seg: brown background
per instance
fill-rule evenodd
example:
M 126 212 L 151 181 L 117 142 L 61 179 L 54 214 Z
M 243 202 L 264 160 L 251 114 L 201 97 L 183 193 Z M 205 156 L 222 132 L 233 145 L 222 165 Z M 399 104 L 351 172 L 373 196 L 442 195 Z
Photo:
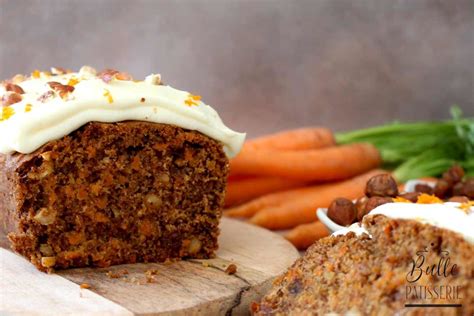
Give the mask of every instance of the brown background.
M 226 123 L 237 130 L 248 131 L 251 136 L 279 129 L 304 125 L 321 124 L 340 130 L 362 127 L 394 120 L 447 119 L 449 106 L 456 102 L 470 115 L 474 115 L 474 39 L 474 0 L 445 1 L 425 0 L 321 0 L 317 1 L 181 0 L 174 1 L 80 0 L 0 0 L 0 78 L 6 78 L 18 73 L 29 73 L 34 69 L 46 69 L 55 65 L 76 69 L 86 63 L 98 68 L 111 67 L 130 72 L 138 79 L 152 72 L 160 72 L 167 83 L 203 96 L 205 102 L 217 108 Z

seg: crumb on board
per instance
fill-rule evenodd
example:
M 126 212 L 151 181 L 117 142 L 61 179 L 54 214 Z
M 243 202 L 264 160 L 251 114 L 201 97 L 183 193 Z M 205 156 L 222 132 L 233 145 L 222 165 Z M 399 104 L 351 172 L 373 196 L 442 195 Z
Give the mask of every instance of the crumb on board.
M 225 273 L 229 274 L 227 275 L 232 275 L 236 273 L 237 271 L 237 266 L 235 264 L 231 264 L 226 268 Z
M 119 278 L 125 275 L 129 274 L 128 270 L 124 269 L 116 271 L 109 271 L 105 274 L 110 278 Z
M 206 261 L 202 261 L 201 263 L 203 267 L 207 267 L 206 268 L 210 266 L 208 262 Z

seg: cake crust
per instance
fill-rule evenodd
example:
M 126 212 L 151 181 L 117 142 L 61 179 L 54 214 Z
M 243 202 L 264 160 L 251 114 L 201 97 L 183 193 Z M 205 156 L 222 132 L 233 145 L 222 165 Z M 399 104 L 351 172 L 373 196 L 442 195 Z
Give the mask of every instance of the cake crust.
M 301 258 L 283 275 L 277 279 L 269 293 L 258 303 L 253 306 L 253 315 L 324 315 L 329 313 L 363 315 L 472 315 L 474 311 L 474 261 L 472 257 L 474 246 L 454 232 L 410 220 L 398 220 L 379 215 L 364 217 L 364 223 L 372 238 L 365 234 L 357 237 L 353 232 L 340 236 L 331 236 L 320 240 L 308 249 L 305 255 Z M 441 251 L 448 251 L 451 265 L 456 264 L 458 268 L 456 275 L 451 275 L 448 270 L 447 276 L 437 276 L 424 275 L 414 283 L 408 282 L 407 275 L 410 271 L 413 259 L 418 257 L 417 251 L 428 249 L 425 255 L 426 264 L 439 263 Z M 458 292 L 455 299 L 453 292 L 451 299 L 446 298 L 417 300 L 413 297 L 413 286 L 421 287 L 430 286 L 457 286 Z M 462 304 L 462 307 L 455 308 L 423 307 L 405 307 L 406 303 Z
M 212 257 L 217 249 L 218 225 L 222 209 L 228 171 L 228 160 L 220 143 L 200 133 L 169 125 L 134 121 L 115 123 L 90 122 L 66 137 L 48 143 L 31 154 L 18 154 L 0 155 L 0 231 L 2 246 L 11 248 L 28 259 L 40 269 L 44 271 L 60 268 L 95 266 L 103 267 L 115 264 L 142 262 L 159 262 L 187 257 L 200 258 Z

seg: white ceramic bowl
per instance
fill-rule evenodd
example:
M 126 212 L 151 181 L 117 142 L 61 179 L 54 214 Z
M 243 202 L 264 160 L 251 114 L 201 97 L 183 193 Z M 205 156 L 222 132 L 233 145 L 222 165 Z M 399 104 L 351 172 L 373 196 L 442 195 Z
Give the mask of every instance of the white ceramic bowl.
M 319 219 L 328 229 L 331 233 L 333 233 L 341 229 L 344 229 L 345 227 L 338 224 L 331 220 L 327 215 L 327 208 L 318 208 L 316 212 L 316 214 Z M 415 190 L 415 186 L 418 184 L 426 184 L 432 187 L 434 187 L 435 183 L 416 179 L 414 180 L 410 180 L 406 182 L 405 187 L 405 192 L 414 192 Z

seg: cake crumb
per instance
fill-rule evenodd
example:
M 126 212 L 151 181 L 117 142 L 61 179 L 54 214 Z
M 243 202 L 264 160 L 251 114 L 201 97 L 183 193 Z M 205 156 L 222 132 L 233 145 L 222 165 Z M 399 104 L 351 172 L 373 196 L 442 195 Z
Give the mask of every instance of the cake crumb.
M 113 279 L 119 278 L 125 275 L 129 274 L 128 270 L 124 269 L 117 271 L 109 271 L 105 274 L 110 278 L 114 278 Z
M 91 285 L 87 283 L 82 283 L 81 285 L 80 283 L 80 288 L 83 289 L 90 289 L 91 287 Z
M 235 264 L 231 264 L 226 268 L 225 273 L 229 274 L 227 275 L 232 275 L 236 273 L 237 271 L 237 266 Z

